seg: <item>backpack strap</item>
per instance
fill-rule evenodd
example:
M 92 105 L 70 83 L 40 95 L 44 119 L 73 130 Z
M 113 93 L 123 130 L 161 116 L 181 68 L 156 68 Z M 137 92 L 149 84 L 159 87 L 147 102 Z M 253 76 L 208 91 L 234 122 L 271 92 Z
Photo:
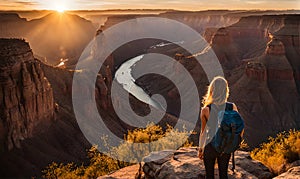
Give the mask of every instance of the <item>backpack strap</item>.
M 208 110 L 211 111 L 211 104 L 210 104 L 206 106 L 210 109 Z
M 226 106 L 225 108 L 226 112 L 228 109 L 228 111 L 233 110 L 233 103 L 229 102 L 226 102 Z
M 211 110 L 211 104 L 207 105 L 207 106 L 209 109 L 209 114 Z M 208 120 L 205 116 L 206 124 Z

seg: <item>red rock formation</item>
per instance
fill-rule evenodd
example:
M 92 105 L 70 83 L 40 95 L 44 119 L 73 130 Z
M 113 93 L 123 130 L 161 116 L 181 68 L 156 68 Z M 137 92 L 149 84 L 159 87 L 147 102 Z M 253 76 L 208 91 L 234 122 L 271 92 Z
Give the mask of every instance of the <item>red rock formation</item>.
M 5 132 L 1 134 L 0 138 L 3 140 L 4 148 L 11 149 L 15 147 L 20 147 L 20 141 L 33 136 L 36 129 L 41 123 L 45 124 L 49 121 L 54 118 L 54 104 L 52 88 L 44 74 L 44 73 L 39 64 L 34 58 L 31 50 L 28 44 L 23 40 L 13 40 L 1 39 L 0 42 L 1 49 L 0 56 L 0 89 L 1 87 L 0 96 L 0 109 L 1 119 L 0 124 L 5 130 Z
M 239 60 L 241 56 L 239 50 L 237 46 L 234 42 L 232 34 L 228 29 L 224 28 L 220 28 L 215 34 L 212 40 L 211 39 L 212 46 L 220 62 L 225 68 L 230 69 L 231 69 L 238 65 L 240 60 Z
M 272 132 L 286 130 L 297 127 L 299 124 L 298 116 L 299 117 L 299 104 L 300 100 L 295 81 L 293 70 L 285 54 L 286 54 L 284 45 L 280 40 L 273 38 L 267 45 L 264 53 L 259 57 L 250 59 L 246 66 L 244 75 L 231 87 L 232 91 L 231 90 L 232 97 L 241 110 L 241 112 L 246 120 L 246 137 L 249 143 L 254 143 L 253 138 L 265 138 L 269 135 L 272 135 Z
M 211 43 L 214 50 L 216 54 L 223 66 L 227 69 L 231 69 L 237 66 L 241 65 L 241 60 L 247 58 L 252 58 L 260 56 L 264 52 L 266 45 L 270 38 L 270 34 L 273 34 L 278 31 L 284 27 L 289 23 L 286 19 L 290 18 L 290 16 L 281 15 L 275 16 L 256 16 L 242 17 L 239 22 L 230 26 L 224 28 L 220 28 L 213 36 Z M 277 53 L 282 54 L 284 50 L 278 51 L 276 48 L 283 48 L 279 46 L 269 48 L 270 53 L 274 53 L 275 50 Z M 271 44 L 268 45 L 272 46 Z
M 280 40 L 276 39 L 272 39 L 267 45 L 266 54 L 278 56 L 283 55 L 285 55 L 285 49 L 283 44 Z
M 267 45 L 267 47 L 265 51 L 265 54 L 258 58 L 258 61 L 260 61 L 265 65 L 267 69 L 268 79 L 271 80 L 294 80 L 294 75 L 293 70 L 286 56 L 285 55 L 286 53 L 284 45 L 281 41 L 275 38 L 274 37 Z
M 245 73 L 248 78 L 254 79 L 260 81 L 266 81 L 267 79 L 267 75 L 265 66 L 261 63 L 249 62 L 246 66 Z

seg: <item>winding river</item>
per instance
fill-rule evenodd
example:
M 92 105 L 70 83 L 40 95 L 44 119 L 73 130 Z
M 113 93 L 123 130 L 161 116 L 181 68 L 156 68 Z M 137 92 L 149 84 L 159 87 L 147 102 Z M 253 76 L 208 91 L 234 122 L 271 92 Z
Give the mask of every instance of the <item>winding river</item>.
M 125 90 L 134 96 L 141 101 L 154 107 L 158 109 L 164 110 L 162 106 L 157 102 L 152 99 L 142 88 L 137 85 L 136 86 L 135 80 L 132 75 L 131 73 L 132 69 L 137 62 L 143 59 L 144 55 L 140 55 L 127 61 L 122 64 L 116 72 L 115 75 L 116 80 L 122 85 Z

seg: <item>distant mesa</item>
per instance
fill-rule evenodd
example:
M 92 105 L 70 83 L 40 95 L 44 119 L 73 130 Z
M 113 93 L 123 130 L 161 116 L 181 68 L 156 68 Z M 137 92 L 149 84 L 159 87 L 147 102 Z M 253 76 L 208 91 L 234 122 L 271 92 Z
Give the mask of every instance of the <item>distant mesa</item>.
M 0 13 L 0 18 L 2 23 L 5 23 L 7 21 L 27 21 L 26 18 L 22 18 L 18 15 L 20 14 L 14 13 Z

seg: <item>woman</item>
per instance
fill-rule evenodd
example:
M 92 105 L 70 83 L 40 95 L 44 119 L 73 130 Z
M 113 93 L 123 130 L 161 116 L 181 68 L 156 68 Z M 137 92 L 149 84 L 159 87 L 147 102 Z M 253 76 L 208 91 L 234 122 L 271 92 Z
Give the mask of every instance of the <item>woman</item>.
M 226 103 L 229 96 L 229 89 L 228 84 L 225 78 L 218 76 L 213 79 L 208 88 L 207 93 L 204 97 L 203 102 L 204 107 L 202 108 L 200 117 L 201 119 L 201 131 L 199 145 L 198 157 L 204 160 L 204 162 L 206 173 L 206 178 L 210 179 L 214 179 L 214 165 L 217 158 L 220 179 L 228 179 L 227 173 L 229 161 L 231 155 L 223 153 L 223 154 L 218 153 L 213 146 L 208 142 L 212 139 L 214 135 L 210 135 L 216 133 L 211 131 L 217 127 L 209 127 L 212 123 L 212 121 L 217 121 L 213 118 L 217 118 L 216 110 L 226 109 L 231 104 L 232 109 L 237 111 L 236 105 L 232 103 Z M 211 126 L 216 126 L 215 124 Z M 208 121 L 210 122 L 208 125 Z

